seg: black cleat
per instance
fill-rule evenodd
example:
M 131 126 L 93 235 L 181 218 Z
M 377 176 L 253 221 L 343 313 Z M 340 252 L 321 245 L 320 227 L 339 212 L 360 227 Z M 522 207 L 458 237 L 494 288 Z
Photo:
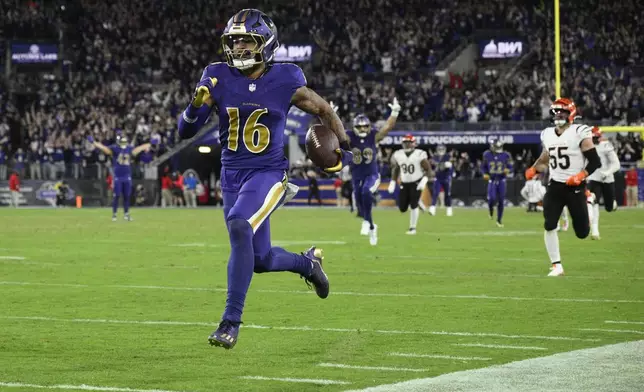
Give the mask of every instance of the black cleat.
M 239 327 L 241 323 L 237 322 L 233 322 L 228 320 L 223 320 L 219 325 L 216 331 L 215 331 L 209 336 L 208 341 L 211 345 L 218 347 L 222 347 L 226 349 L 232 349 L 235 345 L 237 341 L 239 331 Z
M 313 286 L 318 296 L 323 299 L 328 297 L 329 293 L 329 281 L 322 267 L 323 255 L 322 249 L 319 249 L 315 247 L 312 247 L 302 254 L 312 262 L 312 269 L 311 273 L 308 277 L 304 277 L 305 281 L 309 287 Z

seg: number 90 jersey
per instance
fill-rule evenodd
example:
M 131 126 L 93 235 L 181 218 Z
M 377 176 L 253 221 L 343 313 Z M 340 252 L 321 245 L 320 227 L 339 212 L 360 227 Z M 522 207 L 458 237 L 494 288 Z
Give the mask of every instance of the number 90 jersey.
M 550 180 L 558 182 L 565 183 L 568 178 L 578 173 L 584 169 L 587 163 L 580 146 L 583 139 L 592 138 L 592 128 L 586 125 L 572 124 L 560 135 L 558 136 L 554 127 L 549 127 L 542 131 L 541 136 L 541 141 L 549 156 L 549 176 Z
M 212 97 L 219 112 L 220 139 L 222 148 L 222 167 L 229 169 L 255 169 L 284 170 L 288 169 L 288 161 L 284 154 L 284 134 L 287 115 L 291 105 L 291 98 L 297 89 L 306 85 L 306 79 L 301 69 L 296 64 L 278 63 L 271 65 L 259 79 L 251 79 L 245 76 L 238 70 L 229 66 L 225 63 L 212 63 L 205 68 L 201 78 L 217 78 L 218 82 L 212 90 Z
M 349 137 L 353 155 L 353 161 L 351 166 L 352 170 L 352 176 L 355 178 L 362 178 L 379 173 L 377 161 L 377 151 L 376 136 L 377 132 L 375 129 L 371 129 L 365 137 L 361 137 L 351 130 L 346 133 Z
M 428 155 L 426 151 L 419 149 L 414 149 L 410 154 L 406 153 L 403 149 L 399 149 L 392 155 L 392 163 L 394 163 L 400 167 L 400 177 L 402 183 L 412 183 L 418 181 L 423 177 L 424 173 L 421 162 L 428 159 Z

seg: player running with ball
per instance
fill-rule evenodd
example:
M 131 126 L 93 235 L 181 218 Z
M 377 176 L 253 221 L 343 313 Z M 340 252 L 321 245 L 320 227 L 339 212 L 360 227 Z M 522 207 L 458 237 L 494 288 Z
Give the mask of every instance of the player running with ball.
M 592 139 L 592 131 L 590 126 L 573 123 L 577 113 L 577 108 L 572 100 L 565 98 L 559 98 L 550 107 L 555 126 L 546 128 L 541 134 L 541 141 L 543 145 L 543 152 L 532 167 L 526 170 L 525 177 L 529 180 L 533 178 L 537 172 L 542 172 L 546 170 L 549 163 L 549 182 L 543 203 L 544 225 L 545 231 L 544 236 L 545 244 L 552 266 L 551 271 L 548 276 L 561 276 L 565 274 L 561 261 L 557 228 L 562 211 L 565 205 L 569 210 L 576 236 L 581 239 L 587 238 L 590 231 L 589 215 L 592 210 L 593 195 L 586 191 L 586 179 L 601 166 L 601 162 Z
M 318 116 L 324 125 L 335 133 L 343 149 L 337 149 L 338 165 L 324 170 L 336 173 L 353 160 L 342 122 L 326 101 L 308 87 L 304 74 L 297 65 L 286 63 L 273 63 L 274 56 L 280 45 L 275 24 L 267 15 L 257 9 L 244 9 L 235 14 L 228 22 L 222 36 L 222 46 L 227 59 L 227 63 L 212 63 L 205 68 L 192 100 L 179 119 L 179 132 L 182 138 L 192 138 L 205 123 L 215 108 L 219 118 L 222 153 L 221 185 L 223 193 L 224 214 L 232 251 L 228 263 L 228 286 L 226 304 L 219 327 L 208 338 L 210 344 L 228 349 L 233 348 L 237 342 L 246 296 L 254 273 L 288 271 L 298 274 L 311 284 L 320 298 L 326 298 L 329 293 L 329 281 L 322 268 L 322 251 L 314 246 L 301 254 L 293 253 L 271 244 L 269 220 L 272 212 L 288 198 L 288 161 L 284 155 L 284 132 L 288 110 L 292 104 L 308 113 Z

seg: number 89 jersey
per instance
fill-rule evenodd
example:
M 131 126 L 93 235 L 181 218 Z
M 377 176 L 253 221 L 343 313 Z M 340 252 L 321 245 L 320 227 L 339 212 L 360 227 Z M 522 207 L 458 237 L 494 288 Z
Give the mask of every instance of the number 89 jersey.
M 376 136 L 377 132 L 375 129 L 371 129 L 369 133 L 364 137 L 360 137 L 354 131 L 347 132 L 349 137 L 353 155 L 353 161 L 351 166 L 352 172 L 352 176 L 355 178 L 362 178 L 379 173 L 377 161 L 377 151 Z
M 421 162 L 428 159 L 428 155 L 426 151 L 419 149 L 414 149 L 410 154 L 406 153 L 403 149 L 399 149 L 392 155 L 392 163 L 394 163 L 400 167 L 400 177 L 402 183 L 412 183 L 420 180 L 423 176 L 423 169 L 421 165 Z
M 542 131 L 541 136 L 541 141 L 549 156 L 549 177 L 551 181 L 565 183 L 568 178 L 578 173 L 584 169 L 587 162 L 581 150 L 580 146 L 583 139 L 592 138 L 592 128 L 586 125 L 572 124 L 561 135 L 557 135 L 555 127 L 549 127 Z

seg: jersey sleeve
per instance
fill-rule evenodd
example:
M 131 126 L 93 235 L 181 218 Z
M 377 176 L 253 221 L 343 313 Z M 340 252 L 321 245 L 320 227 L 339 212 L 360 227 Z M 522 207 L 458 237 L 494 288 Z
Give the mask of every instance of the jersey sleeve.
M 420 156 L 420 160 L 423 161 L 423 160 L 427 160 L 429 159 L 428 157 L 428 153 L 426 151 L 422 150 L 421 151 Z
M 115 144 L 112 144 L 109 146 L 108 147 L 114 156 L 118 155 L 120 152 L 120 148 L 119 146 Z
M 590 138 L 592 138 L 592 128 L 586 125 L 580 125 L 577 129 L 577 134 L 579 137 L 580 142 L 585 139 Z
M 285 74 L 288 79 L 285 84 L 290 88 L 292 94 L 294 94 L 296 90 L 307 85 L 307 81 L 305 76 L 301 68 L 294 64 L 283 64 L 286 70 Z
M 216 101 L 220 100 L 218 98 L 220 94 L 222 86 L 226 82 L 222 82 L 222 67 L 228 67 L 228 65 L 224 63 L 212 63 L 205 67 L 199 80 L 199 82 L 207 78 L 217 78 L 218 82 L 212 91 L 214 96 L 211 97 Z

